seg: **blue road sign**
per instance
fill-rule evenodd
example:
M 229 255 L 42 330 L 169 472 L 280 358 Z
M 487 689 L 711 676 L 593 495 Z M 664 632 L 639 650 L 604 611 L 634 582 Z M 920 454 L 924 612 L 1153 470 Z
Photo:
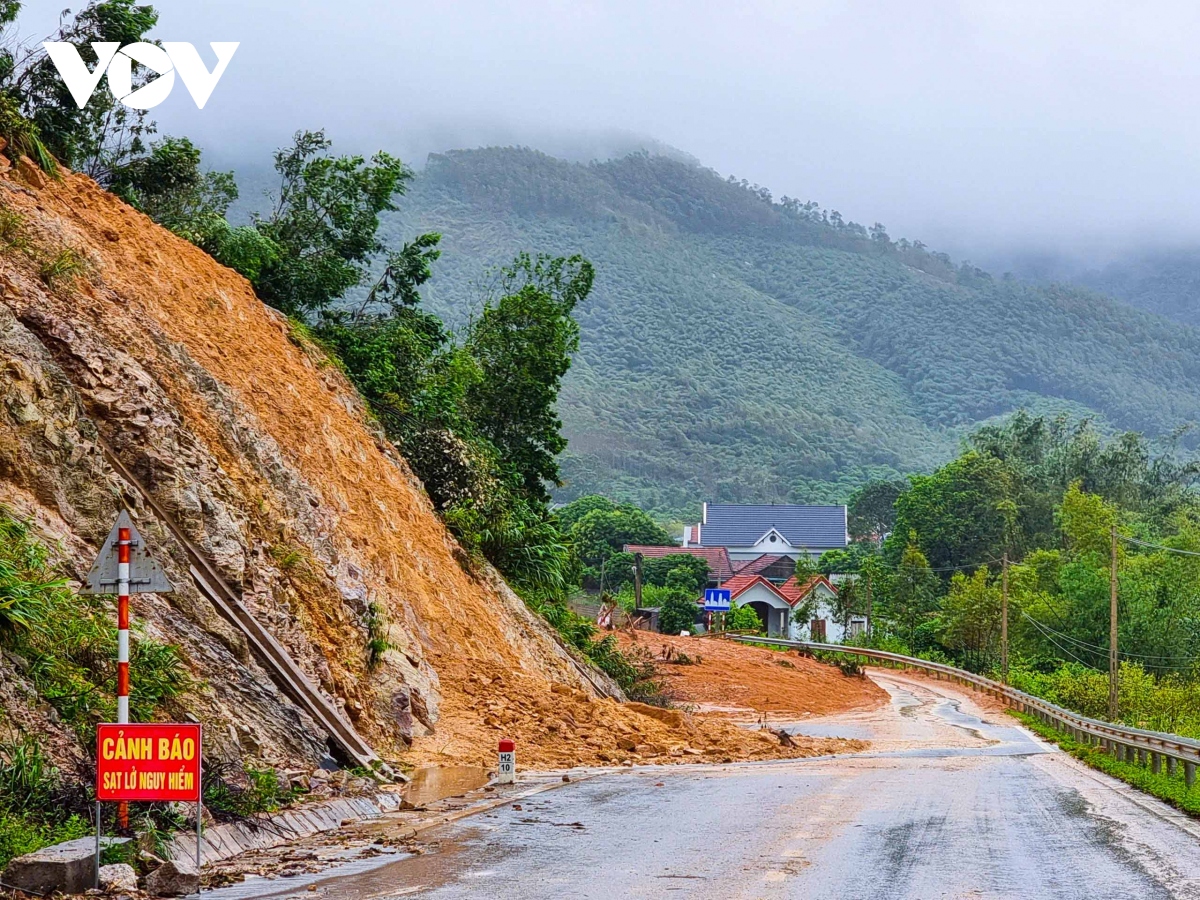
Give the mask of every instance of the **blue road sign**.
M 704 608 L 707 611 L 720 612 L 728 611 L 731 607 L 731 592 L 729 589 L 717 588 L 710 588 L 705 590 L 704 599 Z

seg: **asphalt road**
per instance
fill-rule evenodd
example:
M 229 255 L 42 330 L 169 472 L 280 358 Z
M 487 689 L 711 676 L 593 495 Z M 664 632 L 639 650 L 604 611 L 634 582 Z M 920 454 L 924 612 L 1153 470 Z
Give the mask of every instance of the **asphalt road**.
M 874 672 L 893 700 L 887 709 L 804 723 L 794 730 L 870 738 L 873 751 L 852 757 L 711 768 L 630 770 L 573 783 L 437 830 L 435 851 L 389 863 L 369 872 L 321 878 L 308 898 L 351 900 L 408 896 L 435 898 L 698 898 L 1127 898 L 1200 897 L 1200 828 L 1158 803 L 1082 766 L 949 687 Z

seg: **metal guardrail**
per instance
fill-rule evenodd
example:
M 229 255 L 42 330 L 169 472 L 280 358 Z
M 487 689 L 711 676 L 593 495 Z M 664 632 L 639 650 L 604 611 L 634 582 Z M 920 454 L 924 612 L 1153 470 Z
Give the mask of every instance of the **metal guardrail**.
M 1200 741 L 1169 734 L 1128 727 L 1086 717 L 991 679 L 951 666 L 889 652 L 857 647 L 771 638 L 731 636 L 731 640 L 753 644 L 763 644 L 803 650 L 833 652 L 924 670 L 982 690 L 1066 732 L 1079 741 L 1099 745 L 1119 759 L 1144 764 L 1148 761 L 1153 771 L 1159 773 L 1165 759 L 1167 774 L 1173 774 L 1177 762 L 1182 764 L 1186 783 L 1190 789 L 1194 784 L 1196 767 L 1200 760 Z

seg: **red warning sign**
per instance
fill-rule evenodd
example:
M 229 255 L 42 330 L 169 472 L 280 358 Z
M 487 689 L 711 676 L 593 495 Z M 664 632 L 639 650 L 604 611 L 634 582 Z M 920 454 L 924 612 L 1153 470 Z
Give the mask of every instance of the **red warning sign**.
M 201 771 L 201 726 L 197 724 L 103 724 L 98 726 L 97 749 L 97 801 L 166 801 L 197 802 L 200 797 Z

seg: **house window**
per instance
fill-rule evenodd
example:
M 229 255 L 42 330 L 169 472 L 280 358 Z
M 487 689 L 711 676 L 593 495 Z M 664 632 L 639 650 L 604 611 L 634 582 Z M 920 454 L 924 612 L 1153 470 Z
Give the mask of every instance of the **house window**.
M 813 619 L 810 623 L 810 638 L 813 642 L 822 643 L 826 642 L 826 619 Z
M 769 537 L 769 542 L 774 543 L 778 540 L 775 534 L 771 534 Z

